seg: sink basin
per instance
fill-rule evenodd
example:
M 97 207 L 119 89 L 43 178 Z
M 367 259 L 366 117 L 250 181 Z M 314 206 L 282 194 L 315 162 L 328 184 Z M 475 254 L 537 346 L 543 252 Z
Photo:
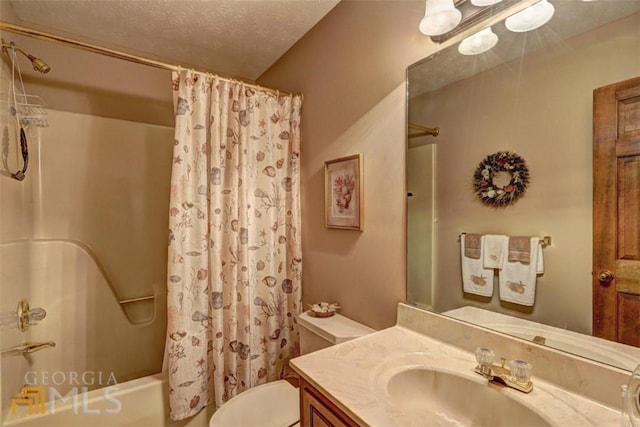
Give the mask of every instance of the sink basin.
M 495 427 L 552 426 L 539 414 L 510 395 L 518 392 L 490 383 L 482 377 L 473 373 L 467 374 L 451 373 L 424 367 L 414 367 L 394 373 L 387 381 L 387 391 L 390 402 L 406 420 L 408 424 L 418 426 L 488 426 Z

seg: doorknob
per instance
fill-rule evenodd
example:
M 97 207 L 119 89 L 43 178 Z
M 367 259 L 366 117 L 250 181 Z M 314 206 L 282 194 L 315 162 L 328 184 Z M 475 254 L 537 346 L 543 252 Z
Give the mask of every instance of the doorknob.
M 607 270 L 603 270 L 598 273 L 598 278 L 600 282 L 605 283 L 610 283 L 615 277 L 613 273 L 611 271 Z

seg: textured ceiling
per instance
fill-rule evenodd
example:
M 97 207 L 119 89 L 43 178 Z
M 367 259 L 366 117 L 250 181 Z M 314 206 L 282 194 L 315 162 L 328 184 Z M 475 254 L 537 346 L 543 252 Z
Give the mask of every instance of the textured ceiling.
M 121 47 L 125 51 L 134 51 L 165 59 L 174 64 L 255 80 L 337 4 L 339 0 L 162 0 L 9 0 L 20 25 L 36 24 L 40 28 L 46 27 L 52 32 L 62 32 L 66 35 L 74 35 L 81 40 Z

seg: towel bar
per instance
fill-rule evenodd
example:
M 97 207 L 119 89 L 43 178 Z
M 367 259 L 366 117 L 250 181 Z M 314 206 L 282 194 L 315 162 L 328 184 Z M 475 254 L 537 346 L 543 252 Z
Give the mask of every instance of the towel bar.
M 542 236 L 544 237 L 539 237 L 539 242 L 543 248 L 550 246 L 551 246 L 552 242 L 551 236 Z M 460 237 L 462 234 L 466 234 L 465 232 L 458 234 L 458 242 L 460 241 Z

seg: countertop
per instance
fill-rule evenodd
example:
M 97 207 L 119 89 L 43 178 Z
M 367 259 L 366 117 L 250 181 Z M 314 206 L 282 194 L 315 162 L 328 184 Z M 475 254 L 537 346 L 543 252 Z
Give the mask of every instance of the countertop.
M 362 426 L 380 426 L 384 427 L 425 425 L 423 418 L 399 409 L 392 404 L 386 385 L 388 379 L 401 370 L 416 366 L 433 367 L 440 371 L 451 372 L 477 383 L 485 384 L 517 401 L 524 406 L 535 408 L 546 421 L 555 426 L 619 426 L 620 416 L 618 411 L 564 390 L 550 383 L 536 378 L 534 365 L 533 374 L 534 391 L 527 394 L 499 385 L 489 384 L 485 378 L 473 372 L 476 365 L 475 358 L 471 353 L 400 326 L 390 328 L 353 340 L 293 359 L 290 364 L 303 378 L 323 393 Z

